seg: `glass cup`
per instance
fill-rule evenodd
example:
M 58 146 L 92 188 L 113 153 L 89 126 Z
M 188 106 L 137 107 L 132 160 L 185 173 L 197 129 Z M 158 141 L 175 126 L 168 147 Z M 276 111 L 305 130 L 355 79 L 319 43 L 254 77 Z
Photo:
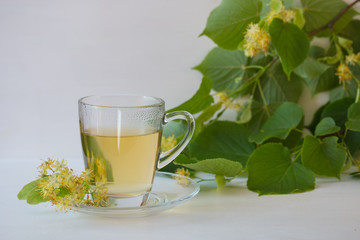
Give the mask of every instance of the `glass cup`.
M 165 102 L 159 98 L 146 96 L 124 95 L 110 95 L 106 96 L 90 96 L 79 99 L 79 111 L 81 140 L 85 167 L 93 171 L 95 178 L 95 182 L 107 183 L 108 193 L 109 197 L 117 199 L 126 199 L 130 198 L 141 197 L 141 204 L 145 203 L 152 187 L 155 171 L 164 167 L 177 157 L 186 146 L 193 135 L 195 122 L 193 116 L 189 113 L 185 111 L 177 111 L 170 113 L 165 113 Z M 184 119 L 187 123 L 187 130 L 181 141 L 171 150 L 164 152 L 160 150 L 161 145 L 162 129 L 168 122 L 177 119 Z

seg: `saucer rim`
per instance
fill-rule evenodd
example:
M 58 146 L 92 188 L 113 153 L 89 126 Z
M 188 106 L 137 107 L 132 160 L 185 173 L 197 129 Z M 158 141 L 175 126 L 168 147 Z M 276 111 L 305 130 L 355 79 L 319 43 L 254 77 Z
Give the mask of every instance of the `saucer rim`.
M 79 212 L 94 215 L 101 215 L 105 216 L 106 215 L 111 216 L 120 215 L 118 216 L 127 215 L 133 215 L 126 212 L 135 211 L 134 215 L 139 215 L 138 211 L 141 211 L 141 216 L 149 215 L 154 213 L 156 209 L 161 209 L 165 211 L 170 208 L 177 206 L 183 202 L 192 198 L 198 194 L 200 190 L 200 185 L 194 180 L 190 178 L 185 176 L 167 172 L 156 171 L 154 178 L 161 177 L 165 179 L 176 181 L 173 177 L 180 178 L 190 181 L 190 184 L 184 187 L 191 185 L 193 189 L 190 193 L 185 195 L 180 198 L 173 199 L 168 201 L 157 204 L 145 206 L 131 207 L 97 207 L 82 205 L 77 206 L 73 209 Z M 167 193 L 162 191 L 153 191 L 154 194 L 159 193 Z M 149 211 L 148 215 L 145 211 Z

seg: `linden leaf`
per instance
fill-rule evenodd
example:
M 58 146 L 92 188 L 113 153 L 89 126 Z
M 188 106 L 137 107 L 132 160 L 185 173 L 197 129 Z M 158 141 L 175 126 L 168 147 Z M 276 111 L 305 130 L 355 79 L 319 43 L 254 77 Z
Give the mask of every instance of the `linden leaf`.
M 271 0 L 269 4 L 269 5 L 271 8 L 272 9 L 277 13 L 279 13 L 281 10 L 283 6 L 282 4 L 282 0 Z
M 301 158 L 304 166 L 311 170 L 315 173 L 321 175 L 340 178 L 340 174 L 345 162 L 347 155 L 346 150 L 337 143 L 338 137 L 328 137 L 321 140 L 315 137 L 309 135 L 305 137 L 303 145 Z
M 261 5 L 261 1 L 255 0 L 223 0 L 220 5 L 211 12 L 209 17 L 207 21 L 206 27 L 201 35 L 205 35 L 212 39 L 218 46 L 225 49 L 229 49 L 233 50 L 237 49 L 239 44 L 244 38 L 244 33 L 249 23 L 256 23 L 260 20 Z
M 176 158 L 175 164 L 181 165 L 187 168 L 192 169 L 197 171 L 209 173 L 222 176 L 230 177 L 234 177 L 241 173 L 242 169 L 242 164 L 239 162 L 230 160 L 223 158 L 216 158 L 200 160 L 196 160 L 187 158 L 185 155 L 181 154 L 181 157 Z
M 195 139 L 198 134 L 202 131 L 204 127 L 204 123 L 212 118 L 215 114 L 217 112 L 221 109 L 223 103 L 219 102 L 213 105 L 212 105 L 206 109 L 196 118 L 195 125 L 195 130 L 193 135 L 193 139 Z
M 207 55 L 201 64 L 194 68 L 202 73 L 207 78 L 211 79 L 212 83 L 212 88 L 217 91 L 230 90 L 234 90 L 240 86 L 241 82 L 234 81 L 236 78 L 244 76 L 245 73 L 244 66 L 247 65 L 247 58 L 242 51 L 231 51 L 219 48 L 213 48 Z
M 360 20 L 358 19 L 354 19 L 341 31 L 340 35 L 352 40 L 353 44 L 352 46 L 354 53 L 356 53 L 360 51 L 360 30 L 359 32 L 360 26 Z
M 300 0 L 304 10 L 305 23 L 304 30 L 309 33 L 323 26 L 329 22 L 343 9 L 348 5 L 340 0 Z M 352 7 L 340 18 L 336 22 L 333 28 L 334 32 L 338 32 L 348 25 L 348 24 L 357 13 Z M 318 33 L 317 36 L 322 36 L 322 37 L 331 35 L 331 31 L 329 29 L 325 29 L 325 30 Z
M 332 103 L 338 100 L 340 100 L 344 98 L 355 98 L 357 93 L 357 84 L 353 79 L 349 81 L 351 82 L 347 82 L 344 84 L 335 88 L 330 91 L 330 102 Z
M 302 29 L 304 27 L 305 23 L 306 22 L 304 17 L 303 14 L 303 9 L 299 8 L 295 8 L 294 11 L 295 9 L 295 15 L 294 24 L 300 28 L 298 29 Z
M 254 142 L 260 144 L 269 139 L 275 137 L 275 138 L 284 139 L 288 136 L 292 129 L 296 128 L 301 121 L 303 117 L 303 112 L 302 108 L 298 105 L 294 103 L 288 102 L 284 102 L 264 124 L 258 133 L 253 134 L 249 137 L 249 141 Z
M 245 125 L 250 131 L 250 133 L 254 134 L 258 132 L 261 128 L 261 127 L 273 113 L 274 113 L 281 103 L 275 103 L 267 105 L 265 105 L 262 103 L 258 101 L 252 101 L 251 106 L 251 118 L 249 122 Z
M 273 44 L 279 56 L 285 73 L 289 80 L 291 72 L 305 60 L 308 55 L 310 47 L 310 42 L 306 34 L 300 29 L 296 25 L 289 23 L 285 23 L 281 20 L 276 18 L 272 22 L 269 27 L 269 31 L 271 38 Z
M 171 121 L 169 122 L 164 126 L 162 136 L 167 137 L 173 136 L 177 139 L 178 138 L 183 138 L 181 137 L 185 134 L 187 127 L 187 125 L 185 121 L 181 120 L 176 121 L 175 119 L 175 121 Z
M 285 147 L 278 143 L 268 143 L 257 148 L 250 157 L 248 163 L 248 176 L 247 187 L 251 190 L 259 193 L 259 195 L 270 194 L 285 194 L 297 192 L 303 192 L 313 190 L 315 186 L 315 178 L 312 172 L 297 162 L 292 162 L 290 151 Z
M 323 63 L 319 62 L 309 56 L 305 61 L 294 70 L 294 72 L 305 80 L 309 88 L 313 94 L 324 91 L 330 90 L 337 86 L 338 86 L 338 79 L 335 74 L 335 69 L 332 67 Z
M 199 160 L 204 159 L 223 158 L 234 161 L 240 162 L 245 167 L 248 158 L 252 152 L 255 148 L 254 144 L 248 142 L 248 131 L 241 125 L 237 124 L 233 122 L 225 121 L 217 121 L 208 126 L 189 144 L 189 148 L 190 156 L 198 159 Z
M 347 110 L 354 101 L 354 99 L 348 98 L 343 98 L 327 105 L 324 109 L 321 114 L 321 118 L 330 117 L 335 121 L 336 125 L 342 128 L 343 130 L 345 127 L 345 123 L 347 120 Z
M 302 92 L 303 86 L 302 79 L 295 74 L 292 74 L 289 81 L 287 77 L 282 68 L 280 63 L 277 63 L 272 67 L 265 72 L 261 78 L 261 84 L 264 96 L 267 104 L 289 101 L 296 102 L 299 98 Z M 257 90 L 255 93 L 254 98 L 259 101 L 262 101 L 261 93 Z
M 37 188 L 33 188 L 28 194 L 26 199 L 28 204 L 35 205 L 43 202 L 47 202 L 48 201 L 47 199 L 43 199 L 43 197 L 42 197 L 40 192 Z
M 20 191 L 17 196 L 19 200 L 26 200 L 28 195 L 33 189 L 37 188 L 37 185 L 40 183 L 41 179 L 36 179 L 38 180 L 35 180 L 25 185 Z
M 359 132 L 360 130 L 360 103 L 354 103 L 349 107 L 347 115 L 348 119 L 348 120 L 345 124 L 348 129 L 350 130 Z
M 360 132 L 348 131 L 346 135 L 345 142 L 348 148 L 351 155 L 354 155 L 360 148 Z
M 168 112 L 171 112 L 180 110 L 187 111 L 190 113 L 194 114 L 199 112 L 203 110 L 209 106 L 213 103 L 213 98 L 210 94 L 210 93 L 212 86 L 212 81 L 208 78 L 204 77 L 201 84 L 199 89 L 190 99 L 178 106 L 172 109 L 168 110 Z
M 341 128 L 335 125 L 335 121 L 330 117 L 325 117 L 327 118 L 323 118 L 316 127 L 315 132 L 315 136 L 322 136 L 335 133 L 341 130 Z

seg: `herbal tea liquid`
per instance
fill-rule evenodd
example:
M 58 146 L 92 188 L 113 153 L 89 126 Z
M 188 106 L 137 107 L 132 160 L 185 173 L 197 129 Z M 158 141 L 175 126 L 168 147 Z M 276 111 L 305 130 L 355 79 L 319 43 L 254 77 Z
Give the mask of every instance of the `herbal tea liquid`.
M 151 186 L 153 179 L 155 169 L 155 165 L 157 160 L 160 148 L 161 133 L 158 131 L 150 134 L 140 135 L 134 135 L 116 136 L 116 134 L 107 134 L 106 136 L 94 135 L 92 129 L 81 133 L 85 165 L 94 171 L 96 181 L 111 182 L 108 186 L 109 190 L 107 195 L 119 198 L 134 197 L 151 190 Z

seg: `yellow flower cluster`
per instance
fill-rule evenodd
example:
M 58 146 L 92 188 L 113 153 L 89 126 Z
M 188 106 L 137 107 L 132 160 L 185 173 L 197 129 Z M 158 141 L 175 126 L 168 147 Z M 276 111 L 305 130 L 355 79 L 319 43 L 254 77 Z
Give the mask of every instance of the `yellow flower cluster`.
M 168 137 L 162 136 L 161 145 L 161 151 L 164 152 L 168 151 L 175 147 L 177 145 L 177 141 L 174 136 L 175 135 L 173 135 Z
M 239 102 L 233 101 L 230 97 L 229 98 L 225 92 L 217 92 L 215 95 L 217 102 L 221 102 L 225 108 L 233 110 L 238 111 L 244 107 L 244 105 Z
M 342 83 L 346 81 L 350 81 L 352 77 L 352 74 L 350 69 L 349 68 L 346 64 L 340 63 L 336 70 L 336 74 L 339 78 L 340 83 Z
M 353 66 L 358 63 L 359 63 L 360 59 L 360 52 L 355 55 L 354 53 L 353 53 L 347 56 L 346 57 L 346 62 L 348 65 L 352 65 Z
M 258 26 L 260 25 L 256 24 L 250 23 L 247 28 L 244 39 L 245 40 L 244 47 L 244 51 L 246 56 L 248 56 L 252 57 L 256 55 L 261 52 L 264 52 L 265 55 L 267 55 L 269 47 L 270 39 L 270 35 Z
M 282 20 L 286 23 L 291 23 L 295 18 L 295 11 L 291 9 L 287 11 L 283 5 L 280 12 L 277 12 L 273 9 L 272 8 L 268 15 L 266 20 L 267 24 L 270 24 L 274 18 L 278 18 Z
M 175 170 L 175 174 L 187 177 L 190 177 L 190 173 L 188 169 L 180 168 L 179 168 Z M 189 180 L 186 178 L 175 176 L 174 175 L 174 179 L 178 181 L 176 182 L 181 185 L 185 186 L 189 184 Z
M 91 170 L 87 169 L 78 176 L 77 176 L 72 169 L 68 168 L 65 160 L 58 161 L 58 160 L 49 159 L 41 164 L 38 169 L 41 177 L 41 180 L 38 186 L 41 196 L 49 201 L 54 205 L 56 205 L 58 209 L 66 211 L 71 209 L 75 206 L 82 204 L 93 206 L 103 206 L 107 199 L 106 195 L 107 189 L 104 185 L 98 186 L 99 185 L 92 186 L 91 183 L 94 179 Z M 92 198 L 89 198 L 91 194 Z
M 107 177 L 106 162 L 104 159 L 96 157 L 95 158 L 92 152 L 90 156 L 90 154 L 91 153 L 87 152 L 87 160 L 89 169 L 93 172 L 95 182 L 99 182 L 103 183 L 107 182 Z

